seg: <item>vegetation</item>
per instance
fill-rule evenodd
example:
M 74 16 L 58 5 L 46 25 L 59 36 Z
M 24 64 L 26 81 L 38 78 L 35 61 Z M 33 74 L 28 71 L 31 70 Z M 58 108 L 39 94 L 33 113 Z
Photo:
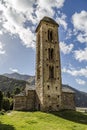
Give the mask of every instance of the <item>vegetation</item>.
M 0 109 L 1 111 L 2 107 L 3 95 L 2 91 L 0 89 Z
M 20 88 L 16 87 L 14 91 L 14 93 L 15 95 L 20 93 L 21 92 Z
M 24 89 L 26 85 L 26 81 L 20 80 L 18 80 L 10 78 L 0 75 L 0 112 L 2 110 L 9 111 L 7 110 L 12 110 L 13 108 L 13 96 L 16 94 L 21 93 L 19 92 L 23 91 L 23 89 Z
M 14 109 L 13 108 L 13 98 L 9 95 L 11 94 L 8 95 L 7 93 L 7 96 L 4 95 L 0 89 L 0 109 L 1 113 L 0 111 L 1 114 L 3 110 L 6 111 Z
M 35 112 L 24 112 L 18 111 L 20 112 L 14 111 L 11 112 L 0 116 L 0 130 L 87 130 L 87 116 L 86 114 L 72 111 L 63 111 L 51 113 Z
M 2 107 L 5 111 L 10 110 L 10 103 L 9 98 L 6 98 L 6 96 L 3 100 L 3 106 Z
M 9 94 L 8 95 L 9 97 L 10 92 L 12 96 L 13 95 L 16 88 L 18 88 L 22 91 L 25 87 L 26 85 L 26 81 L 20 80 L 18 80 L 10 78 L 0 75 L 0 89 L 3 93 L 4 92 L 5 95 Z M 9 92 L 9 93 L 8 93 L 8 92 Z

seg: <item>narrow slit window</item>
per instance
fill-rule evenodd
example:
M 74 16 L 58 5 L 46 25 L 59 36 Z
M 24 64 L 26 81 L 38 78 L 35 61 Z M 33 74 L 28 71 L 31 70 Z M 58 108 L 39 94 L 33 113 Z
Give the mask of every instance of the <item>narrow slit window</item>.
M 53 60 L 54 56 L 54 52 L 53 48 L 51 49 L 50 47 L 48 50 L 48 56 L 49 60 Z
M 50 86 L 48 85 L 47 87 L 49 91 L 50 87 Z
M 54 78 L 54 67 L 53 66 L 49 66 L 49 78 L 52 79 Z
M 48 41 L 52 42 L 53 38 L 53 34 L 52 30 L 48 30 Z

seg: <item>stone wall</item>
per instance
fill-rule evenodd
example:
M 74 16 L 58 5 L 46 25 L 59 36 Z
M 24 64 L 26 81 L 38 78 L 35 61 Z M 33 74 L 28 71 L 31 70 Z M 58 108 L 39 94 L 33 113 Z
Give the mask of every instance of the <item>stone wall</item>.
M 26 109 L 31 111 L 35 110 L 35 105 L 36 99 L 36 95 L 34 90 L 28 90 L 28 92 L 26 104 Z
M 68 109 L 75 110 L 75 93 L 66 92 L 62 92 L 62 109 Z
M 20 96 L 20 94 L 15 96 L 14 99 L 14 108 L 12 109 L 17 110 L 27 110 L 31 111 L 35 110 L 35 103 L 36 97 L 35 90 L 28 90 L 28 92 L 26 96 L 24 95 L 25 96 Z
M 26 110 L 26 101 L 27 97 L 25 96 L 15 96 L 14 99 L 14 105 L 13 109 L 16 110 Z

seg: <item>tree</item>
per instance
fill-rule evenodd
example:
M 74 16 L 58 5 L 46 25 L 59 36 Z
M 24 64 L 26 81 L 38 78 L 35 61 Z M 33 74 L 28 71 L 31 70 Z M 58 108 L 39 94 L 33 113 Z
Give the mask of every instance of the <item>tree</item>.
M 3 95 L 2 91 L 0 89 L 0 109 L 1 111 L 2 107 Z
M 21 92 L 20 88 L 16 87 L 14 91 L 14 93 L 15 95 L 20 93 Z
M 11 96 L 10 92 L 8 91 L 7 90 L 6 97 L 10 98 Z
M 2 107 L 5 111 L 10 110 L 10 102 L 8 98 L 4 98 L 3 101 L 3 107 Z

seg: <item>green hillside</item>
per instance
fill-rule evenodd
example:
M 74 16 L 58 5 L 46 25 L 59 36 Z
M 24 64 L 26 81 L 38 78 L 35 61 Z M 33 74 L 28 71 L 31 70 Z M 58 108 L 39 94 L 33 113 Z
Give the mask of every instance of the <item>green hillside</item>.
M 0 90 L 5 93 L 6 92 L 8 91 L 12 93 L 16 87 L 20 88 L 21 90 L 25 88 L 26 82 L 26 81 L 14 79 L 10 78 L 0 75 Z
M 0 130 L 87 130 L 87 116 L 86 114 L 72 111 L 64 111 L 52 113 L 35 112 L 21 112 L 13 111 L 4 115 L 0 115 Z

